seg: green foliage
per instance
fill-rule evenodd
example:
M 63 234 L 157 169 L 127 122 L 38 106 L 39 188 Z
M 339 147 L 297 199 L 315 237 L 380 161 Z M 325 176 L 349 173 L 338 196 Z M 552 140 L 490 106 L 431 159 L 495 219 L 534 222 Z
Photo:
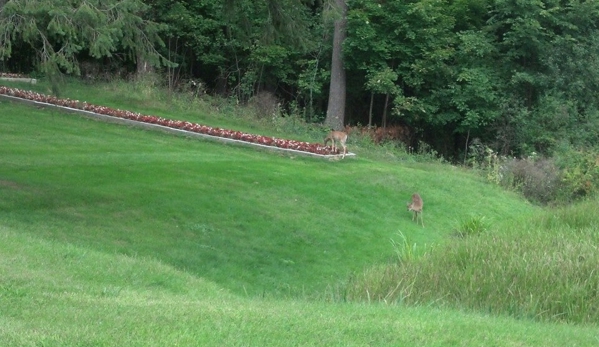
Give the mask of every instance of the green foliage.
M 521 96 L 507 98 L 515 100 L 522 99 L 522 106 L 529 111 L 529 118 L 514 118 L 520 144 L 545 154 L 550 154 L 558 142 L 565 141 L 578 145 L 587 145 L 595 140 L 597 135 L 595 131 L 579 133 L 581 129 L 591 128 L 595 125 L 597 104 L 589 90 L 595 89 L 598 80 L 596 70 L 596 25 L 589 23 L 589 18 L 597 18 L 599 12 L 596 2 L 586 3 L 572 2 L 564 6 L 549 1 L 526 2 L 496 2 L 488 27 L 493 30 L 500 59 L 504 67 L 500 70 L 509 94 Z
M 113 1 L 81 1 L 75 2 L 63 0 L 57 1 L 36 1 L 14 0 L 8 2 L 0 11 L 0 32 L 4 33 L 0 38 L 0 59 L 6 59 L 12 56 L 14 46 L 20 47 L 22 41 L 37 51 L 40 71 L 51 77 L 63 72 L 79 74 L 79 67 L 76 61 L 78 54 L 85 52 L 95 58 L 109 57 L 117 51 L 124 51 L 129 54 L 132 60 L 142 57 L 155 65 L 168 62 L 155 50 L 156 45 L 163 45 L 157 34 L 160 25 L 143 19 L 140 15 L 149 8 L 139 0 Z
M 429 112 L 438 110 L 438 100 L 431 98 L 427 90 L 434 86 L 443 85 L 449 69 L 447 63 L 452 55 L 445 45 L 451 45 L 450 31 L 453 20 L 444 13 L 440 1 L 405 2 L 395 1 L 383 4 L 370 1 L 353 1 L 348 16 L 348 37 L 344 46 L 349 68 L 363 71 L 366 77 L 364 83 L 367 90 L 377 93 L 391 94 L 395 99 L 394 113 L 411 123 L 418 124 L 421 117 L 425 117 L 429 120 L 433 117 Z
M 563 171 L 562 180 L 566 190 L 566 199 L 574 199 L 582 197 L 594 196 L 599 190 L 599 153 L 595 150 L 581 150 L 568 149 L 557 152 L 557 162 Z
M 367 89 L 377 93 L 389 93 L 394 95 L 400 92 L 395 83 L 397 81 L 398 77 L 397 73 L 387 66 L 385 66 L 379 70 L 369 71 L 368 78 L 366 85 Z
M 221 93 L 234 96 L 241 102 L 245 103 L 262 90 L 275 90 L 279 84 L 298 90 L 300 75 L 305 72 L 306 59 L 312 61 L 305 53 L 317 56 L 316 61 L 320 60 L 319 54 L 320 46 L 315 37 L 321 31 L 319 21 L 303 1 L 294 0 L 276 1 L 228 1 L 224 2 L 212 1 L 176 1 L 154 0 L 149 2 L 154 20 L 168 24 L 167 34 L 171 51 L 186 65 L 202 69 L 203 74 L 202 78 L 213 85 L 214 81 L 219 81 L 218 87 Z M 311 78 L 310 91 L 317 91 L 321 86 L 315 84 L 316 78 Z M 314 70 L 308 68 L 311 76 Z
M 372 81 L 384 80 L 372 77 L 390 68 L 398 75 L 396 86 L 400 91 L 395 112 L 407 123 L 423 129 L 434 138 L 449 131 L 463 136 L 470 135 L 480 137 L 484 142 L 497 144 L 493 150 L 521 155 L 530 150 L 550 154 L 557 140 L 565 139 L 571 143 L 585 145 L 596 142 L 597 130 L 590 130 L 577 137 L 577 129 L 596 129 L 598 108 L 593 95 L 599 80 L 596 76 L 596 36 L 590 19 L 599 16 L 596 4 L 574 3 L 564 6 L 544 1 L 527 3 L 494 1 L 460 1 L 448 6 L 441 1 L 385 2 L 354 1 L 350 7 L 350 34 L 346 44 L 349 68 L 369 71 L 366 86 L 372 91 Z M 435 148 L 451 145 L 439 140 Z M 563 110 L 567 110 L 567 117 L 563 117 Z
M 469 146 L 468 158 L 464 163 L 480 171 L 488 181 L 508 189 L 522 193 L 527 199 L 535 203 L 564 205 L 582 198 L 591 197 L 597 194 L 599 183 L 599 155 L 596 150 L 589 148 L 582 150 L 573 148 L 567 145 L 560 146 L 552 158 L 542 158 L 534 151 L 528 156 L 521 159 L 499 155 L 476 139 Z
M 431 161 L 444 162 L 444 158 L 430 145 L 422 141 L 420 141 L 417 148 L 415 152 L 411 152 L 420 160 L 427 161 Z

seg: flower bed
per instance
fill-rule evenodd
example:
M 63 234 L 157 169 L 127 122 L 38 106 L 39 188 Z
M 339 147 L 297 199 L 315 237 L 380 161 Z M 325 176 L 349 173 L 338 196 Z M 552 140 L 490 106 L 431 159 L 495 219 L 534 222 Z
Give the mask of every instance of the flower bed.
M 10 73 L 0 73 L 0 79 L 4 80 L 21 82 L 25 82 L 33 84 L 37 84 L 37 80 L 33 78 L 30 78 L 26 76 L 20 74 Z
M 20 74 L 12 73 L 1 73 L 0 71 L 0 77 L 11 78 L 28 78 L 25 76 Z
M 0 86 L 0 94 L 6 95 L 23 99 L 50 104 L 57 106 L 86 111 L 98 114 L 145 123 L 154 124 L 174 129 L 241 141 L 254 144 L 322 155 L 335 155 L 339 154 L 339 148 L 335 153 L 330 146 L 324 146 L 323 144 L 281 139 L 277 138 L 246 133 L 239 131 L 230 130 L 193 123 L 187 121 L 173 120 L 151 115 L 144 115 L 139 113 L 95 105 L 85 102 L 81 102 L 77 100 L 63 99 L 30 91 Z

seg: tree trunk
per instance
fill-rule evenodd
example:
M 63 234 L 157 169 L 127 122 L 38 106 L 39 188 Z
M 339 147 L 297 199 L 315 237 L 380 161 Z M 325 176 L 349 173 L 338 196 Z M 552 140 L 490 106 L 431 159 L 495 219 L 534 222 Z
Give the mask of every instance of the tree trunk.
M 383 128 L 386 128 L 387 124 L 387 112 L 389 100 L 389 92 L 387 92 L 386 95 L 384 107 L 383 113 L 383 117 L 382 124 Z
M 346 76 L 343 62 L 342 45 L 347 35 L 346 29 L 347 23 L 347 5 L 345 0 L 335 0 L 336 5 L 341 12 L 341 18 L 336 21 L 334 25 L 333 46 L 331 70 L 331 76 L 328 105 L 325 124 L 336 130 L 340 130 L 344 127 L 346 94 Z
M 137 69 L 136 74 L 137 78 L 142 78 L 148 73 L 153 72 L 153 67 L 149 62 L 141 53 L 137 53 Z
M 372 126 L 372 119 L 373 115 L 372 114 L 373 110 L 373 106 L 374 92 L 371 92 L 370 106 L 369 111 L 369 117 L 368 128 L 371 128 Z

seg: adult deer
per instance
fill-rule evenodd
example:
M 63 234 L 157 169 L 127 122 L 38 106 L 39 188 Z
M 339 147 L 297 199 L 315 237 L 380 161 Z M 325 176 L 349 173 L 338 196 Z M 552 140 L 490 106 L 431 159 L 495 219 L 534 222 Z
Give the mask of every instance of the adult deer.
M 423 228 L 424 227 L 423 216 L 423 201 L 419 194 L 415 192 L 412 196 L 411 200 L 412 201 L 407 203 L 407 210 L 413 212 L 413 218 L 412 220 L 416 219 L 416 223 L 418 223 L 418 217 L 419 215 L 422 223 Z
M 348 134 L 344 132 L 340 131 L 332 131 L 325 137 L 324 142 L 325 147 L 329 141 L 332 142 L 332 147 L 334 152 L 336 153 L 337 149 L 337 144 L 340 144 L 342 146 L 343 150 L 342 158 L 344 158 L 347 152 L 346 142 L 348 137 Z

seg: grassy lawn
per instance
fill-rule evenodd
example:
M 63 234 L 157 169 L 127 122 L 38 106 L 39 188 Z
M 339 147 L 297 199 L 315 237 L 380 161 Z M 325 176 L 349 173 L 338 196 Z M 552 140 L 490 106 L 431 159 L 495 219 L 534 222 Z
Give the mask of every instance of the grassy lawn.
M 486 183 L 473 173 L 448 165 L 395 160 L 380 160 L 367 154 L 340 161 L 296 157 L 99 122 L 55 111 L 0 101 L 0 300 L 0 345 L 15 346 L 91 346 L 240 345 L 363 346 L 368 345 L 485 346 L 591 346 L 599 343 L 596 326 L 550 324 L 434 308 L 340 302 L 343 282 L 376 264 L 386 264 L 397 257 L 396 245 L 404 236 L 421 249 L 450 242 L 463 219 L 481 215 L 493 226 L 513 225 L 542 211 L 516 196 Z M 404 204 L 415 190 L 425 199 L 424 228 L 413 222 Z M 118 107 L 114 93 L 94 97 L 93 89 L 80 88 L 66 97 L 77 98 L 87 93 L 86 101 Z M 188 119 L 211 125 L 216 116 L 199 113 Z M 142 111 L 160 115 L 166 108 L 149 104 Z M 240 122 L 242 129 L 260 131 L 259 127 Z M 240 119 L 232 118 L 221 123 L 232 125 Z M 187 119 L 184 113 L 172 118 Z M 275 136 L 285 134 L 271 129 Z
M 3 274 L 0 290 L 0 344 L 8 346 L 317 346 L 597 346 L 597 327 L 541 323 L 446 310 L 417 307 L 411 308 L 395 306 L 333 303 L 293 299 L 257 298 L 240 297 L 225 290 L 219 285 L 200 276 L 181 271 L 156 260 L 99 252 L 61 242 L 43 240 L 6 227 L 0 227 L 0 269 Z
M 534 211 L 531 206 L 459 170 L 444 166 L 454 172 L 448 175 L 432 164 L 404 166 L 357 159 L 334 162 L 308 158 L 294 158 L 251 149 L 206 142 L 87 120 L 68 114 L 3 103 L 3 137 L 1 178 L 4 182 L 3 210 L 11 226 L 26 230 L 30 226 L 45 225 L 42 236 L 104 251 L 155 258 L 182 269 L 211 279 L 238 293 L 259 293 L 284 292 L 313 294 L 371 263 L 384 262 L 394 255 L 391 240 L 401 232 L 422 245 L 442 241 L 463 214 L 482 214 L 499 221 L 505 214 L 513 218 Z M 419 191 L 426 202 L 426 229 L 414 224 L 404 205 L 413 191 Z M 458 200 L 460 188 L 468 185 L 471 191 Z

